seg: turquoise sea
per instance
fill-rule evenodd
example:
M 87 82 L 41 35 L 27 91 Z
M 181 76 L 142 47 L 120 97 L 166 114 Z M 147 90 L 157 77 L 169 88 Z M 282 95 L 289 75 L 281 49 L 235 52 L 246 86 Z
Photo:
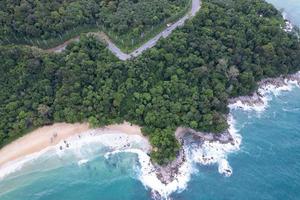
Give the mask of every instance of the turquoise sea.
M 286 14 L 288 19 L 290 20 L 299 27 L 300 25 L 300 1 L 298 0 L 265 0 L 268 2 L 273 4 L 277 9 L 281 10 Z
M 233 169 L 233 174 L 230 178 L 225 178 L 219 175 L 216 169 L 212 167 L 200 167 L 199 173 L 193 176 L 187 189 L 180 194 L 174 195 L 174 199 L 195 200 L 193 199 L 206 200 L 272 200 L 300 200 L 300 100 L 300 89 L 296 88 L 289 92 L 284 92 L 280 95 L 276 97 L 274 96 L 265 112 L 259 113 L 252 111 L 234 111 L 232 114 L 236 120 L 236 126 L 243 138 L 240 151 L 228 155 L 228 159 L 230 164 Z
M 239 150 L 228 155 L 228 160 L 233 170 L 233 174 L 229 178 L 219 174 L 217 165 L 204 166 L 195 165 L 197 172 L 193 174 L 185 189 L 179 193 L 173 193 L 170 198 L 176 200 L 284 200 L 300 200 L 300 89 L 295 87 L 292 91 L 284 92 L 277 96 L 271 95 L 272 99 L 264 112 L 258 113 L 254 111 L 248 111 L 236 110 L 231 113 L 235 121 L 235 127 L 242 136 L 242 143 Z M 151 199 L 151 191 L 145 187 L 138 178 L 141 172 L 137 154 L 121 153 L 105 158 L 107 148 L 93 144 L 83 148 L 79 154 L 88 157 L 88 161 L 78 159 L 75 152 L 60 157 L 51 152 L 42 157 L 32 161 L 19 171 L 5 178 L 0 181 L 0 200 L 144 200 Z M 291 20 L 296 24 L 300 25 L 300 0 L 268 0 L 279 8 L 284 8 Z

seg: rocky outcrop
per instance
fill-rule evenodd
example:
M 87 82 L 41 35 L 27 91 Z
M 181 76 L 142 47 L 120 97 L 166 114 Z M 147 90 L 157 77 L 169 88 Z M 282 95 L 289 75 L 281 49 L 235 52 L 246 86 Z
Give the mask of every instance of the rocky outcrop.
M 155 165 L 155 169 L 156 173 L 157 176 L 162 183 L 167 184 L 175 180 L 178 176 L 180 172 L 179 173 L 179 169 L 186 161 L 186 154 L 184 146 L 195 145 L 193 146 L 197 145 L 200 149 L 204 141 L 215 142 L 217 141 L 221 143 L 221 144 L 234 143 L 233 139 L 229 132 L 227 131 L 223 133 L 217 134 L 211 133 L 207 133 L 199 132 L 193 129 L 189 128 L 180 127 L 176 130 L 175 135 L 176 139 L 180 142 L 182 148 L 180 150 L 177 155 L 176 159 L 170 163 L 164 166 Z
M 276 78 L 268 78 L 258 82 L 258 90 L 250 95 L 248 96 L 242 96 L 235 98 L 229 99 L 229 104 L 233 105 L 238 103 L 244 105 L 251 107 L 260 106 L 264 106 L 266 103 L 264 99 L 266 93 L 273 89 L 286 90 L 288 90 L 291 83 L 296 83 L 294 84 L 300 85 L 300 72 L 298 72 L 298 73 L 290 75 L 283 76 Z

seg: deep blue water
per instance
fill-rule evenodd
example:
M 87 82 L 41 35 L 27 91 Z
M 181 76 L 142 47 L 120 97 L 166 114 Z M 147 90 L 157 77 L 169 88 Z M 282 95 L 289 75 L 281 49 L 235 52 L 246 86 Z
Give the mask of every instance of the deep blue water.
M 198 173 L 193 175 L 185 191 L 171 195 L 173 200 L 257 200 L 300 200 L 300 89 L 296 88 L 290 92 L 283 92 L 279 97 L 274 97 L 266 111 L 259 113 L 253 111 L 249 112 L 238 110 L 231 113 L 236 120 L 236 127 L 243 138 L 240 151 L 228 155 L 229 162 L 233 169 L 233 175 L 227 178 L 219 174 L 216 165 L 203 167 L 198 165 Z M 95 152 L 95 157 L 86 164 L 78 165 L 78 160 L 72 162 L 72 155 L 61 160 L 50 156 L 34 161 L 32 165 L 28 166 L 13 177 L 0 181 L 0 200 L 138 200 L 151 199 L 151 194 L 136 177 L 138 172 L 137 155 L 125 153 L 116 154 L 107 160 L 103 157 L 105 149 Z
M 216 170 L 209 168 L 203 168 L 198 175 L 194 176 L 187 189 L 182 194 L 174 195 L 175 199 L 221 200 L 236 200 L 245 199 L 253 200 L 257 199 L 264 200 L 300 200 L 300 89 L 298 88 L 290 92 L 285 92 L 271 101 L 269 106 L 266 111 L 260 114 L 253 112 L 235 111 L 232 113 L 237 122 L 236 126 L 243 137 L 242 147 L 240 151 L 229 155 L 229 161 L 234 171 L 233 175 L 229 178 L 225 178 L 219 175 Z
M 273 98 L 265 112 L 259 114 L 255 112 L 235 111 L 231 113 L 236 121 L 236 127 L 243 138 L 240 151 L 230 154 L 228 160 L 233 169 L 233 175 L 227 178 L 219 174 L 216 166 L 198 166 L 199 173 L 193 175 L 185 191 L 171 196 L 175 200 L 261 200 L 300 200 L 300 89 L 297 88 L 290 92 L 285 92 L 281 95 Z M 97 152 L 94 158 L 84 165 L 80 165 L 71 159 L 60 160 L 49 157 L 38 160 L 13 177 L 0 181 L 0 200 L 138 200 L 151 199 L 150 193 L 137 178 L 138 169 L 137 156 L 132 154 L 117 154 L 107 161 L 103 156 L 103 152 Z M 277 8 L 284 8 L 293 23 L 300 25 L 300 0 L 267 0 L 275 4 Z

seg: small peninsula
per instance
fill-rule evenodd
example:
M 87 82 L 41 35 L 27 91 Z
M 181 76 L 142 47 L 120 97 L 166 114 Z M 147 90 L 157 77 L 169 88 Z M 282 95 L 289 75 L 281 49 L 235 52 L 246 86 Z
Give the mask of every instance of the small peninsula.
M 228 129 L 227 117 L 229 110 L 227 106 L 230 98 L 250 94 L 257 89 L 257 81 L 294 73 L 300 70 L 300 46 L 297 28 L 290 32 L 284 31 L 285 21 L 280 12 L 271 5 L 262 0 L 232 0 L 228 1 L 210 0 L 203 0 L 201 10 L 182 27 L 176 30 L 167 38 L 162 38 L 155 46 L 136 58 L 122 62 L 110 52 L 103 43 L 92 36 L 83 35 L 78 42 L 71 43 L 61 54 L 48 53 L 24 46 L 17 40 L 8 44 L 7 36 L 13 36 L 11 27 L 20 29 L 17 34 L 34 34 L 47 38 L 53 34 L 52 29 L 32 30 L 31 22 L 36 18 L 31 18 L 19 27 L 9 21 L 22 12 L 23 6 L 18 13 L 10 12 L 1 15 L 1 22 L 7 24 L 1 30 L 2 44 L 0 48 L 0 67 L 2 74 L 0 78 L 0 145 L 2 146 L 23 135 L 34 128 L 59 122 L 87 122 L 93 127 L 100 127 L 125 121 L 142 127 L 142 133 L 148 137 L 153 147 L 151 154 L 153 161 L 162 165 L 174 160 L 178 154 L 180 145 L 174 134 L 178 127 L 191 128 L 200 132 L 220 134 Z M 113 1 L 99 1 L 101 6 L 107 2 L 114 9 Z M 178 0 L 175 4 L 181 8 L 186 4 Z M 88 17 L 96 22 L 97 16 L 92 15 Z M 68 24 L 66 20 L 61 26 L 65 28 Z M 74 9 L 79 7 L 74 3 Z M 172 1 L 163 1 L 167 4 Z M 92 3 L 97 1 L 86 1 Z

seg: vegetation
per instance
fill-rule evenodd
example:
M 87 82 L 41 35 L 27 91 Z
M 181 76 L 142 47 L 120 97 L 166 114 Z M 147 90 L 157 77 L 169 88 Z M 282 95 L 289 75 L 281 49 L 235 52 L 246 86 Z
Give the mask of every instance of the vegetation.
M 162 39 L 157 46 L 151 49 L 136 59 L 124 62 L 118 60 L 107 50 L 103 44 L 91 37 L 82 37 L 80 41 L 69 45 L 63 54 L 48 54 L 31 49 L 18 46 L 0 46 L 0 68 L 1 72 L 0 81 L 0 140 L 2 145 L 31 128 L 55 122 L 77 122 L 88 121 L 95 126 L 121 122 L 125 120 L 143 127 L 143 133 L 149 136 L 151 142 L 155 148 L 151 157 L 160 164 L 173 160 L 180 146 L 174 137 L 174 132 L 178 126 L 190 127 L 201 131 L 219 133 L 225 130 L 228 126 L 226 120 L 228 98 L 248 94 L 257 88 L 256 82 L 262 79 L 295 72 L 300 69 L 300 45 L 296 35 L 284 32 L 281 27 L 284 22 L 279 12 L 272 6 L 261 0 L 205 0 L 201 10 L 197 16 L 167 39 Z
M 107 33 L 122 46 L 133 46 L 141 41 L 167 21 L 179 15 L 183 15 L 182 11 L 186 11 L 185 9 L 190 1 L 188 0 L 94 0 L 53 0 L 49 1 L 43 0 L 18 0 L 14 1 L 8 0 L 4 0 L 0 2 L 0 22 L 1 26 L 0 33 L 0 41 L 7 43 L 14 43 L 33 44 L 42 47 L 49 47 L 70 38 L 79 32 L 83 32 L 99 30 L 103 30 Z

